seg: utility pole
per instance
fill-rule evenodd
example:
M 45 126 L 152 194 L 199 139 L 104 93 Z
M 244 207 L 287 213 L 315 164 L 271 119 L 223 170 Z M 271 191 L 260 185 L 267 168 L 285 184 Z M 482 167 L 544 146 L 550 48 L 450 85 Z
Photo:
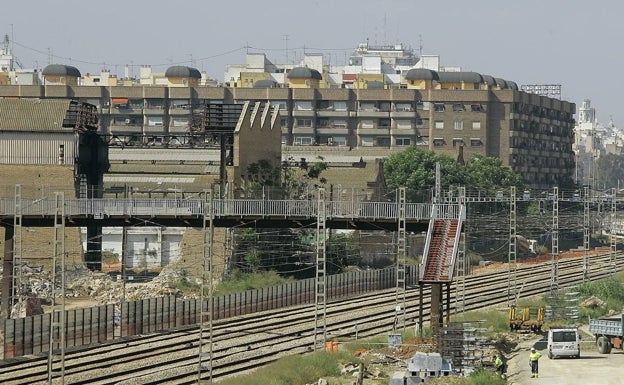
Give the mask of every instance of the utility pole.
M 553 206 L 552 228 L 551 239 L 552 243 L 551 254 L 551 273 L 550 292 L 551 296 L 556 297 L 558 294 L 558 256 L 559 252 L 558 243 L 558 197 L 558 187 L 554 187 L 552 204 Z
M 213 369 L 213 282 L 214 277 L 212 260 L 213 252 L 214 230 L 214 194 L 212 188 L 205 192 L 205 197 L 203 209 L 203 225 L 202 229 L 203 241 L 202 272 L 201 278 L 200 293 L 199 347 L 198 352 L 198 384 L 206 383 L 202 379 L 202 373 L 208 370 L 208 383 L 212 385 Z M 208 329 L 208 338 L 204 338 L 205 329 Z
M 405 187 L 400 187 L 397 192 L 398 212 L 397 256 L 396 278 L 395 313 L 394 333 L 396 333 L 399 325 L 402 324 L 403 330 L 405 329 L 406 313 L 406 214 L 405 210 L 406 204 L 406 191 Z
M 317 211 L 317 230 L 316 253 L 316 275 L 315 280 L 316 284 L 315 291 L 315 317 L 314 340 L 314 351 L 319 347 L 319 334 L 321 334 L 323 345 L 327 342 L 326 325 L 326 287 L 327 283 L 326 268 L 326 201 L 324 188 L 318 188 Z
M 511 185 L 510 198 L 510 235 L 509 242 L 508 265 L 508 306 L 515 305 L 517 300 L 517 223 L 516 200 L 516 187 Z
M 589 229 L 590 225 L 590 200 L 588 188 L 589 187 L 585 186 L 583 199 L 584 205 L 583 228 L 584 235 L 583 240 L 583 247 L 584 251 L 583 262 L 583 282 L 589 281 L 590 276 L 590 260 L 589 256 L 590 238 L 590 233 Z

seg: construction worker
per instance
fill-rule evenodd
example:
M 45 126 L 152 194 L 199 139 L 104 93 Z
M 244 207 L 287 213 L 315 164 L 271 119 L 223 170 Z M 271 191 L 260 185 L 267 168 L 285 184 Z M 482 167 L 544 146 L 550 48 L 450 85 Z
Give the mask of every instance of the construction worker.
M 505 366 L 504 362 L 500 356 L 496 355 L 493 356 L 494 360 L 494 364 L 497 372 L 502 378 L 505 378 Z
M 531 352 L 529 356 L 529 362 L 531 369 L 531 378 L 537 378 L 538 376 L 538 361 L 541 356 L 541 354 L 533 347 L 532 346 L 531 351 Z

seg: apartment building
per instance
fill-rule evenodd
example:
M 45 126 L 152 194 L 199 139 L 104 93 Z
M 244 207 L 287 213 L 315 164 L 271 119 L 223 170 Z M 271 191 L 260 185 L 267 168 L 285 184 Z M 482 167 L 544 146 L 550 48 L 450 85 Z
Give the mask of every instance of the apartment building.
M 201 74 L 196 69 L 177 66 L 168 70 L 162 84 L 140 84 L 107 86 L 79 85 L 80 71 L 70 66 L 52 65 L 43 70 L 44 85 L 0 85 L 0 98 L 72 98 L 95 105 L 100 112 L 100 132 L 109 136 L 112 145 L 128 147 L 139 146 L 173 146 L 187 143 L 198 115 L 207 105 L 258 102 L 280 106 L 281 145 L 292 150 L 314 146 L 317 150 L 338 151 L 370 150 L 382 157 L 413 145 L 457 158 L 461 152 L 466 160 L 473 154 L 499 158 L 536 188 L 548 188 L 571 181 L 576 169 L 573 149 L 575 104 L 554 98 L 520 91 L 514 82 L 474 72 L 448 72 L 422 68 L 413 68 L 402 75 L 401 82 L 389 82 L 388 77 L 378 74 L 341 74 L 345 82 L 337 86 L 327 80 L 333 77 L 323 68 L 296 67 L 287 71 L 280 83 L 267 74 L 257 73 L 254 82 L 237 82 L 234 87 L 211 87 L 198 84 Z

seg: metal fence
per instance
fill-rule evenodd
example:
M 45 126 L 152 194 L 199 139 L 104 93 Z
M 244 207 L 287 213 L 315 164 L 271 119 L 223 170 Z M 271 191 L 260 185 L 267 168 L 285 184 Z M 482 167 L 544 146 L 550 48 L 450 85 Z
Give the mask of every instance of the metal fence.
M 65 343 L 66 347 L 82 346 L 109 341 L 114 338 L 114 305 L 104 305 L 96 307 L 77 309 L 65 311 Z M 4 347 L 4 359 L 29 354 L 37 354 L 49 351 L 51 313 L 45 314 L 21 318 L 7 319 L 4 323 L 5 338 Z M 60 313 L 56 312 L 54 321 L 58 322 Z M 54 338 L 55 341 L 60 341 L 60 338 Z M 54 349 L 60 348 L 57 344 Z
M 178 300 L 173 295 L 123 303 L 121 311 L 116 311 L 113 304 L 90 308 L 69 310 L 65 311 L 65 339 L 67 348 L 105 342 L 119 338 L 196 325 L 200 322 L 200 299 Z M 311 278 L 278 285 L 215 297 L 212 299 L 213 319 L 218 320 L 263 311 L 287 307 L 315 303 L 315 279 Z M 4 328 L 5 332 L 4 359 L 30 354 L 39 354 L 49 351 L 50 313 L 41 315 L 5 320 Z M 375 270 L 361 271 L 352 271 L 327 277 L 327 300 L 334 301 L 375 291 L 393 288 L 397 285 L 395 267 Z M 407 285 L 416 285 L 418 275 L 415 266 L 407 266 L 405 280 Z M 209 303 L 205 302 L 204 310 L 209 308 Z
M 69 216 L 84 217 L 99 219 L 111 216 L 145 216 L 202 217 L 208 210 L 207 201 L 200 199 L 64 199 L 64 213 Z M 310 200 L 281 200 L 219 199 L 212 202 L 215 217 L 283 217 L 315 218 L 318 213 L 318 202 Z M 398 204 L 393 202 L 343 201 L 328 201 L 324 210 L 328 218 L 349 218 L 394 219 L 398 218 Z M 453 219 L 458 217 L 461 207 L 455 203 L 449 204 L 407 203 L 405 207 L 406 219 L 419 220 L 428 220 L 435 206 L 437 218 Z M 56 209 L 56 199 L 43 198 L 39 199 L 20 199 L 20 215 L 29 216 L 53 216 Z M 14 198 L 0 198 L 0 215 L 11 216 L 16 215 L 16 202 Z

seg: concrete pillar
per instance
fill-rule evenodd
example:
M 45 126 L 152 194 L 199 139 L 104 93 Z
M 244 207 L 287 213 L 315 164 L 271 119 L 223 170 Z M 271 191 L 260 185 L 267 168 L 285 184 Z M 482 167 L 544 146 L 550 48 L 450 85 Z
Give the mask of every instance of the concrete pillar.
M 443 295 L 442 284 L 438 283 L 432 283 L 431 286 L 431 297 L 430 326 L 433 334 L 436 338 L 438 336 L 440 327 L 443 323 L 443 307 L 442 303 L 443 299 Z

